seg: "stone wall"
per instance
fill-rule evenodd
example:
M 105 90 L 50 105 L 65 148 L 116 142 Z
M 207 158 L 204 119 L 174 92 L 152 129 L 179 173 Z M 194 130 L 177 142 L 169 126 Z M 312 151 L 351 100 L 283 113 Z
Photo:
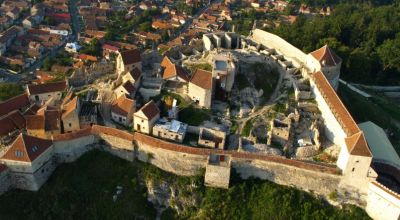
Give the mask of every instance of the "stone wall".
M 369 183 L 369 188 L 367 202 L 366 210 L 369 215 L 374 219 L 385 220 L 393 220 L 400 219 L 400 195 L 388 189 L 384 186 L 376 182 Z
M 283 164 L 260 160 L 251 160 L 232 157 L 232 167 L 235 168 L 242 178 L 256 177 L 274 182 L 278 184 L 292 186 L 307 191 L 323 195 L 327 195 L 337 189 L 342 176 L 321 172 L 317 172 L 303 169 Z
M 0 165 L 1 166 L 0 177 L 0 195 L 4 193 L 9 190 L 12 186 L 11 185 L 12 183 L 10 174 L 10 170 L 6 167 L 2 165 Z
M 270 49 L 275 49 L 278 53 L 283 54 L 285 58 L 291 61 L 292 61 L 294 66 L 299 67 L 305 63 L 306 61 L 306 57 L 307 55 L 297 48 L 278 36 L 264 31 L 259 29 L 257 29 L 253 31 L 252 36 L 253 40 L 265 46 Z

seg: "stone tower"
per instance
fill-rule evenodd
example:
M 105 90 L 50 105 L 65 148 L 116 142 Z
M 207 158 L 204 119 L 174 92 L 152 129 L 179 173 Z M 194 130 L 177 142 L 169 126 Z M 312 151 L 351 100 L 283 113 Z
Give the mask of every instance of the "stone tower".
M 313 72 L 322 71 L 325 76 L 328 80 L 333 88 L 337 90 L 338 86 L 338 82 L 340 75 L 340 70 L 342 61 L 340 57 L 327 45 L 323 46 L 323 47 L 308 54 L 307 59 L 307 67 Z

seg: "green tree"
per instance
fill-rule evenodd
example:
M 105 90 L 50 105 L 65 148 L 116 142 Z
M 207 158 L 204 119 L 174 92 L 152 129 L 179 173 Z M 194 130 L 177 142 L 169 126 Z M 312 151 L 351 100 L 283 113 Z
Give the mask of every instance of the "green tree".
M 400 35 L 397 35 L 395 39 L 393 39 L 385 40 L 382 45 L 378 47 L 377 51 L 379 56 L 382 61 L 384 69 L 395 69 L 400 72 Z
M 15 96 L 16 96 L 23 93 L 23 90 L 21 86 L 17 84 L 13 83 L 0 83 L 0 101 L 3 101 Z

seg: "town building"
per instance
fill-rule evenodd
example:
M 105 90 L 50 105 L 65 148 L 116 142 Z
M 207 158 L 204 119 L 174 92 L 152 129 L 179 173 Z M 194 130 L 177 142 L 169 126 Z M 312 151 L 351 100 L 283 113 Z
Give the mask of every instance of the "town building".
M 20 134 L 11 145 L 5 154 L 0 159 L 1 163 L 7 166 L 11 173 L 11 182 L 13 182 L 15 187 L 20 189 L 36 191 L 44 184 L 56 167 L 53 157 L 53 145 L 52 141 L 30 136 L 24 134 Z
M 185 137 L 187 130 L 188 125 L 179 121 L 175 120 L 169 121 L 165 119 L 159 119 L 154 126 L 152 132 L 153 136 L 168 140 L 174 141 L 175 142 L 182 143 Z
M 230 156 L 226 155 L 214 154 L 210 154 L 208 158 L 208 164 L 207 162 L 206 168 L 204 182 L 206 186 L 216 187 L 228 189 L 229 187 L 229 182 L 231 171 L 231 160 Z
M 117 74 L 119 75 L 122 73 L 131 71 L 135 68 L 138 68 L 141 72 L 142 68 L 141 63 L 141 58 L 140 51 L 137 49 L 131 49 L 133 50 L 128 50 L 120 52 L 116 60 L 116 66 Z
M 79 117 L 80 109 L 81 105 L 78 97 L 71 92 L 68 93 L 66 97 L 65 97 L 61 106 L 61 116 L 63 128 L 63 132 L 67 133 L 80 130 L 80 124 Z
M 38 104 L 46 102 L 50 100 L 52 105 L 56 104 L 56 102 L 61 100 L 62 98 L 62 93 L 66 90 L 67 86 L 66 81 L 61 81 L 63 82 L 58 82 L 43 84 L 34 85 L 32 84 L 28 85 L 26 91 L 28 95 L 30 101 L 33 102 L 38 103 Z
M 120 97 L 115 100 L 112 104 L 111 109 L 111 116 L 114 121 L 127 127 L 132 125 L 133 115 L 135 111 L 135 101 L 130 98 L 129 96 L 125 95 L 121 95 Z
M 198 143 L 199 146 L 204 146 L 204 147 L 220 149 L 224 149 L 225 143 L 226 133 L 222 131 L 219 131 L 212 129 L 201 127 L 203 128 L 200 128 Z
M 204 70 L 198 69 L 197 69 L 190 80 L 188 88 L 188 95 L 195 103 L 201 107 L 207 108 L 211 108 L 211 104 L 213 89 L 213 80 L 212 73 Z
M 140 132 L 147 134 L 151 134 L 152 132 L 153 127 L 156 122 L 160 117 L 160 111 L 158 107 L 156 105 L 152 99 L 136 112 L 134 114 L 134 130 Z

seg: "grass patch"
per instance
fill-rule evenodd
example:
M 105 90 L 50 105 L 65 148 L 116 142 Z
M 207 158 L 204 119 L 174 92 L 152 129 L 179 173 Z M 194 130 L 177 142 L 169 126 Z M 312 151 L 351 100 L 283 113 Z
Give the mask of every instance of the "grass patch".
M 231 134 L 235 134 L 238 128 L 238 123 L 236 121 L 232 121 L 231 120 L 232 124 L 230 128 L 230 132 Z
M 394 124 L 393 119 L 397 119 L 395 115 L 392 111 L 388 111 L 388 104 L 383 104 L 377 103 L 375 98 L 368 99 L 354 92 L 345 86 L 341 84 L 339 84 L 338 94 L 348 110 L 351 114 L 357 123 L 368 121 L 372 121 L 381 127 L 385 130 L 388 130 L 394 134 L 391 136 L 389 138 L 393 145 L 397 153 L 400 154 L 400 129 Z
M 199 126 L 202 122 L 210 119 L 210 112 L 204 109 L 199 109 L 192 106 L 188 106 L 190 107 L 183 108 L 179 113 L 179 119 L 180 121 L 188 124 L 189 125 L 195 126 Z
M 248 137 L 250 134 L 251 130 L 253 126 L 253 124 L 255 120 L 255 118 L 250 118 L 252 119 L 247 120 L 242 130 L 241 135 L 243 137 Z
M 254 85 L 257 90 L 263 89 L 262 102 L 264 102 L 268 101 L 268 100 L 272 94 L 278 82 L 279 78 L 279 74 L 278 70 L 274 68 L 271 70 L 263 63 L 255 63 L 249 70 L 255 73 L 255 78 Z
M 280 113 L 286 114 L 287 113 L 287 109 L 285 104 L 277 103 L 276 103 L 272 108 L 275 112 Z
M 247 87 L 251 86 L 250 82 L 249 82 L 247 77 L 243 74 L 237 74 L 235 79 L 235 83 L 238 87 L 239 90 L 241 90 Z
M 212 65 L 208 63 L 197 63 L 193 64 L 189 64 L 185 66 L 191 71 L 189 72 L 193 73 L 198 69 L 200 69 L 208 71 L 212 71 Z
M 19 85 L 14 83 L 0 83 L 0 101 L 4 101 L 10 98 L 14 97 L 23 93 L 24 92 L 23 88 Z
M 197 144 L 199 136 L 200 135 L 198 135 L 191 133 L 186 133 L 184 140 L 183 139 L 183 144 L 187 145 L 192 146 L 190 142 L 195 142 Z

